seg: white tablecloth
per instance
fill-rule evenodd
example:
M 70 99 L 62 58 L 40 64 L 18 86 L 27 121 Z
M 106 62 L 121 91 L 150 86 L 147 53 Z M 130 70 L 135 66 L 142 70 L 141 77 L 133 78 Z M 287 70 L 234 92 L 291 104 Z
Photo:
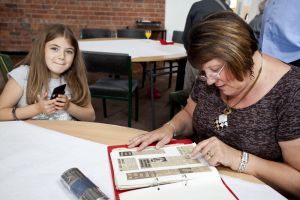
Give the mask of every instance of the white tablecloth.
M 54 131 L 42 128 L 20 121 L 16 122 L 0 122 L 0 195 L 1 199 L 10 200 L 31 199 L 30 200 L 54 200 L 76 199 L 63 185 L 60 181 L 61 174 L 66 170 L 73 167 L 77 167 L 109 197 L 114 200 L 114 195 L 106 145 L 96 143 L 67 135 Z M 257 184 L 230 177 L 222 176 L 227 184 L 241 200 L 246 199 L 285 199 L 280 194 L 267 185 Z
M 156 56 L 170 56 L 178 54 L 185 54 L 186 51 L 183 45 L 176 44 L 172 45 L 161 45 L 159 41 L 143 39 L 127 39 L 123 40 L 114 40 L 92 41 L 79 41 L 79 46 L 80 50 L 85 51 L 105 52 L 118 53 L 124 53 L 128 54 L 133 58 L 143 57 Z

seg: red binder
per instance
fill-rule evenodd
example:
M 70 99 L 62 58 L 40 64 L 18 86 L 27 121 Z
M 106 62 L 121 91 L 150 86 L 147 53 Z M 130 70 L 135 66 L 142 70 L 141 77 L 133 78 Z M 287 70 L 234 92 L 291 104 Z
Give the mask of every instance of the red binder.
M 110 154 L 113 149 L 120 148 L 126 148 L 129 146 L 127 145 L 112 145 L 114 146 L 109 146 L 107 147 L 108 151 L 108 155 L 109 159 L 110 168 L 113 184 L 115 195 L 115 199 L 118 200 L 120 199 L 119 194 L 123 192 L 130 191 L 128 190 L 120 190 L 116 189 L 116 186 L 114 177 L 114 173 L 113 169 L 112 162 L 110 155 Z M 183 139 L 185 140 L 173 140 L 168 144 L 191 144 L 192 142 L 192 141 L 188 139 Z M 226 184 L 223 179 L 221 179 L 223 183 L 225 186 L 235 198 L 236 199 L 238 200 L 238 198 L 233 192 Z M 154 145 L 156 144 L 152 144 L 152 146 Z

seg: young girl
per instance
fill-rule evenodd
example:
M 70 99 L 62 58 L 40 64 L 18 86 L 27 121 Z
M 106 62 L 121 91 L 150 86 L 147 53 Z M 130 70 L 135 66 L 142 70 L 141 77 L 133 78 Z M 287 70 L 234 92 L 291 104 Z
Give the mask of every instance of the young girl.
M 9 79 L 0 97 L 0 120 L 14 120 L 37 119 L 62 120 L 67 120 L 74 119 L 88 121 L 95 121 L 95 113 L 91 103 L 91 99 L 88 86 L 86 74 L 86 70 L 77 41 L 72 31 L 66 26 L 57 24 L 51 26 L 34 41 L 32 49 L 23 61 L 21 61 L 20 66 L 9 73 Z M 51 100 L 50 97 L 54 89 L 62 84 L 66 84 L 65 93 Z

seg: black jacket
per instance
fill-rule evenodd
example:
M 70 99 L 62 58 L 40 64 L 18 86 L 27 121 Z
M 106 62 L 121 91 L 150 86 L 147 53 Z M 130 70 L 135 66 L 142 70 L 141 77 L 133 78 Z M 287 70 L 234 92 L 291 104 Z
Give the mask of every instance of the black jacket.
M 191 29 L 193 25 L 196 22 L 204 18 L 205 16 L 214 12 L 222 11 L 227 10 L 231 10 L 229 6 L 225 3 L 225 0 L 204 0 L 196 2 L 192 5 L 192 6 L 187 16 L 186 22 L 182 38 L 185 47 L 187 50 L 188 42 L 188 36 Z

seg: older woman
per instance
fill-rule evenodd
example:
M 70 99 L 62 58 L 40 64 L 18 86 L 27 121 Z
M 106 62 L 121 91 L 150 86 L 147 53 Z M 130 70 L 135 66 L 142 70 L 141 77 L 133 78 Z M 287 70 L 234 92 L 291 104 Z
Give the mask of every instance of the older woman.
M 236 171 L 253 175 L 282 192 L 289 195 L 300 197 L 300 82 L 300 69 L 282 62 L 258 51 L 257 42 L 251 29 L 239 16 L 230 12 L 221 12 L 207 17 L 193 28 L 190 35 L 190 45 L 188 51 L 188 58 L 192 65 L 201 71 L 198 79 L 188 100 L 188 105 L 169 122 L 162 127 L 147 134 L 131 139 L 129 147 L 139 146 L 137 150 L 141 150 L 150 144 L 157 141 L 156 147 L 159 148 L 170 142 L 174 135 L 192 136 L 197 144 L 191 155 L 203 154 L 211 165 L 224 165 Z

